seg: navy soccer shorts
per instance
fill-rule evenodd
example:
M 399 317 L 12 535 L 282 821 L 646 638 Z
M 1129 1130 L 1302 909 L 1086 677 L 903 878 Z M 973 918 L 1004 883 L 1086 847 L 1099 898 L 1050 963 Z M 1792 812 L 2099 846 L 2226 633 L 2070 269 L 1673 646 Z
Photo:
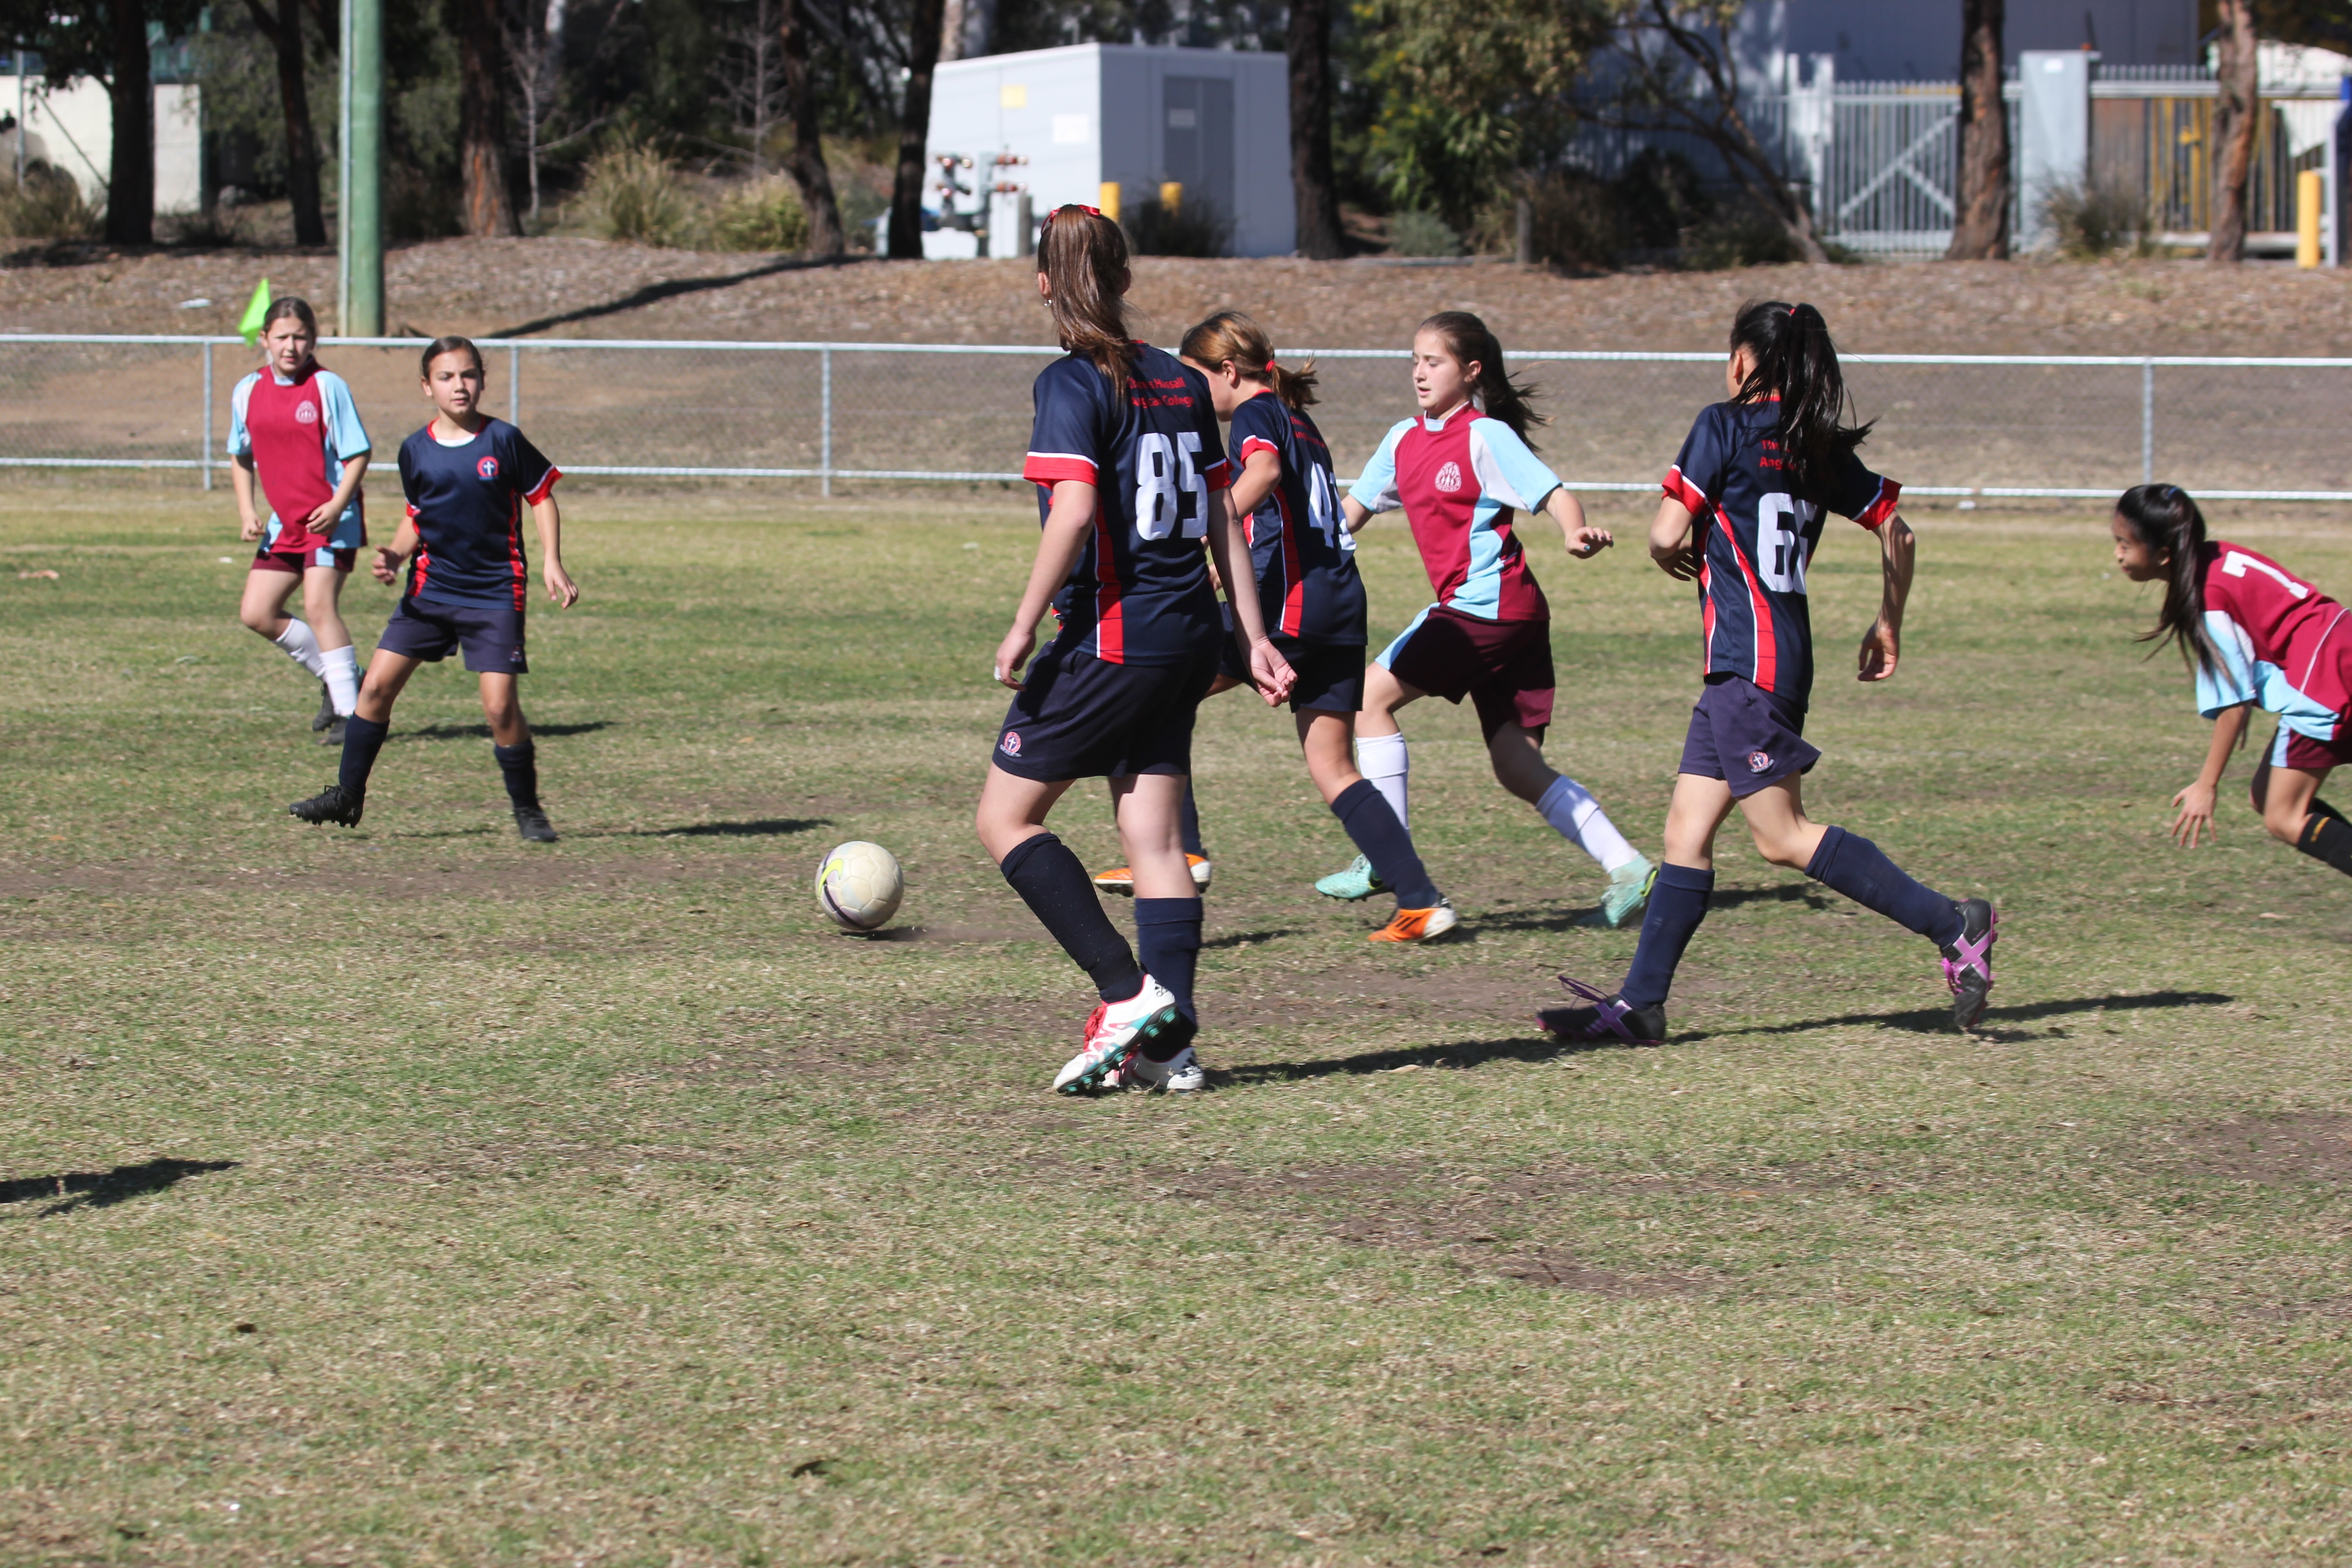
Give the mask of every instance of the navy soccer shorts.
M 388 621 L 376 645 L 378 649 L 425 661 L 439 661 L 462 647 L 464 667 L 470 672 L 527 674 L 524 612 L 510 606 L 447 604 L 404 595 Z
M 1309 643 L 1276 633 L 1270 640 L 1297 677 L 1287 704 L 1292 711 L 1313 710 L 1352 714 L 1361 709 L 1367 653 L 1364 645 L 1335 645 Z M 1246 687 L 1251 680 L 1238 641 L 1228 636 L 1221 646 L 1219 674 Z
M 1217 672 L 1217 656 L 1205 638 L 1186 664 L 1143 666 L 1110 664 L 1057 642 L 1034 660 L 1005 716 L 992 758 L 996 767 L 1035 782 L 1148 774 L 1188 774 L 1195 712 Z
M 1725 675 L 1710 679 L 1694 710 L 1678 772 L 1727 782 L 1735 798 L 1743 798 L 1785 779 L 1810 772 L 1822 753 L 1802 738 L 1805 711 L 1763 690 L 1743 677 Z

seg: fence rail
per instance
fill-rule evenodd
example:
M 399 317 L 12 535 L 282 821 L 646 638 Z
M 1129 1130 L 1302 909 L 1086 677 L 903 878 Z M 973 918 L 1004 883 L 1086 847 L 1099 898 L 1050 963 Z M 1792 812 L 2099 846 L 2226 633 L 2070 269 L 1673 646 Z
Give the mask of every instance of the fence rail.
M 1029 382 L 1059 351 L 1046 346 L 797 342 L 481 339 L 494 382 L 486 398 L 574 475 L 672 479 L 813 480 L 825 495 L 844 482 L 1015 481 L 1029 433 Z M 2352 447 L 2341 438 L 2341 410 L 2352 397 L 2352 358 L 1848 353 L 1843 358 L 1860 416 L 1878 421 L 1868 447 L 1873 464 L 1923 497 L 2099 498 L 2159 475 L 2211 499 L 2352 502 Z M 0 334 L 0 468 L 191 470 L 208 489 L 223 466 L 230 391 L 254 358 L 236 337 Z M 1723 396 L 1719 353 L 1516 352 L 1512 367 L 1540 384 L 1552 422 L 1538 436 L 1546 457 L 1577 490 L 1647 492 L 1675 455 L 1696 409 Z M 1318 361 L 1321 400 L 1314 412 L 1344 473 L 1361 464 L 1411 403 L 1402 350 L 1287 349 L 1287 362 Z M 329 339 L 320 358 L 348 380 L 386 460 L 407 421 L 425 417 L 414 356 L 425 339 Z

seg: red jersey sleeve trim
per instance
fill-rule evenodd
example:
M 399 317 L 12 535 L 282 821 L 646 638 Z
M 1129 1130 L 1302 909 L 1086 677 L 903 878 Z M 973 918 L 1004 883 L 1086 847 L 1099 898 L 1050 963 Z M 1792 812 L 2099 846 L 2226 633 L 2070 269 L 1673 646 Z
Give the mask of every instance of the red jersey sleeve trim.
M 1023 472 L 1024 479 L 1045 485 L 1071 480 L 1091 484 L 1097 483 L 1097 469 L 1094 462 L 1077 454 L 1033 452 L 1027 455 Z
M 534 506 L 546 499 L 555 484 L 563 477 L 561 469 L 551 467 L 537 487 L 524 496 L 525 502 Z
M 1276 443 L 1256 436 L 1250 436 L 1245 438 L 1237 456 L 1240 461 L 1245 465 L 1251 457 L 1260 450 L 1274 453 L 1279 459 L 1280 450 Z
M 1894 514 L 1902 488 L 1899 483 L 1891 479 L 1881 479 L 1878 496 L 1854 521 L 1865 530 L 1875 531 Z
M 1233 482 L 1234 475 L 1230 462 L 1222 459 L 1202 471 L 1202 477 L 1211 491 L 1228 489 Z
M 1696 517 L 1705 517 L 1712 510 L 1705 494 L 1685 478 L 1677 465 L 1671 468 L 1662 482 L 1662 489 L 1666 496 L 1680 502 Z

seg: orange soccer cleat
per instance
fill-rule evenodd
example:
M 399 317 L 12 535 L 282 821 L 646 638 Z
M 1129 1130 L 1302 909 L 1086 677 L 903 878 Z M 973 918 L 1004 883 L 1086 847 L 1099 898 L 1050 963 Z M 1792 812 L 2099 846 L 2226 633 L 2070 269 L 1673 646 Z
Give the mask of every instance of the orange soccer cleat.
M 1386 926 L 1368 935 L 1368 940 L 1376 942 L 1414 942 L 1429 941 L 1456 927 L 1460 921 L 1448 901 L 1442 900 L 1435 907 L 1418 910 L 1399 909 Z

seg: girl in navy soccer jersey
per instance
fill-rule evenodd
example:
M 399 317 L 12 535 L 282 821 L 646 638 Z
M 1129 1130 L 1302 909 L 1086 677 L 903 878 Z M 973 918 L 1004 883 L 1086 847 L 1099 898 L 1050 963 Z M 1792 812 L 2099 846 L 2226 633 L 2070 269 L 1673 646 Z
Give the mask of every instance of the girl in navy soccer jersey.
M 1128 335 L 1123 298 L 1130 280 L 1121 229 L 1088 207 L 1067 205 L 1049 216 L 1040 241 L 1038 284 L 1066 355 L 1042 372 L 1034 386 L 1034 428 L 1024 474 L 1039 486 L 1043 533 L 1024 595 L 994 658 L 994 678 L 1016 692 L 1000 729 L 977 811 L 977 833 L 1009 883 L 1098 989 L 1079 1053 L 1055 1076 L 1055 1089 L 1082 1093 L 1110 1078 L 1177 1091 L 1200 1089 L 1205 1078 L 1190 1045 L 1197 1027 L 1192 995 L 1202 909 L 1181 848 L 1178 820 L 1188 776 L 1195 708 L 1215 677 L 1224 633 L 1202 553 L 1203 537 L 1228 584 L 1251 581 L 1225 490 L 1231 480 L 1208 388 L 1200 373 Z M 1080 861 L 1045 825 L 1047 813 L 1078 778 L 1108 777 L 1133 877 L 1140 960 L 1110 921 Z M 1233 599 L 1236 623 L 1250 649 L 1250 678 L 1271 703 L 1288 695 L 1293 674 L 1267 639 L 1254 595 Z M 1059 618 L 1058 635 L 1032 665 L 1038 626 L 1049 604 Z
M 1669 813 L 1664 857 L 1629 974 L 1614 994 L 1561 977 L 1568 988 L 1595 1005 L 1540 1013 L 1541 1026 L 1566 1037 L 1659 1042 L 1666 1037 L 1664 1004 L 1677 963 L 1708 909 L 1715 836 L 1736 804 L 1764 858 L 1806 874 L 1937 943 L 1960 1028 L 1979 1023 L 1992 984 L 1993 907 L 1982 899 L 1954 900 L 1908 878 L 1870 841 L 1805 817 L 1801 782 L 1822 754 L 1801 737 L 1813 668 L 1804 582 L 1826 510 L 1850 518 L 1879 536 L 1884 587 L 1880 613 L 1861 643 L 1858 679 L 1883 681 L 1895 672 L 1902 616 L 1913 572 L 1914 536 L 1894 510 L 1900 487 L 1864 468 L 1854 451 L 1870 428 L 1843 426 L 1846 399 L 1836 353 L 1821 315 L 1811 306 L 1757 300 L 1742 308 L 1732 329 L 1726 383 L 1730 400 L 1703 409 L 1663 486 L 1666 494 L 1650 531 L 1651 555 L 1671 576 L 1700 584 L 1706 680 L 1688 730 Z
M 379 549 L 373 569 L 379 581 L 391 584 L 408 564 L 406 589 L 376 647 L 348 726 L 339 781 L 318 795 L 289 805 L 289 813 L 306 822 L 357 826 L 363 812 L 367 785 L 396 699 L 418 666 L 462 650 L 465 668 L 478 676 L 480 698 L 518 828 L 525 840 L 552 843 L 557 837 L 539 801 L 533 742 L 518 698 L 517 678 L 527 671 L 524 628 L 529 574 L 520 520 L 529 506 L 542 551 L 541 580 L 552 601 L 568 609 L 580 595 L 560 561 L 560 512 L 551 493 L 561 473 L 515 426 L 480 412 L 485 370 L 478 348 L 464 337 L 443 337 L 422 355 L 423 391 L 436 416 L 402 445 L 398 465 L 408 510 L 391 544 Z
M 1345 525 L 1327 445 L 1306 410 L 1315 402 L 1316 374 L 1282 369 L 1265 331 L 1246 315 L 1228 310 L 1191 328 L 1182 340 L 1181 359 L 1205 377 L 1218 418 L 1230 425 L 1229 451 L 1240 468 L 1229 490 L 1234 512 L 1241 518 L 1256 581 L 1261 617 L 1276 648 L 1297 677 L 1289 700 L 1310 777 L 1380 882 L 1397 895 L 1399 912 L 1371 941 L 1416 940 L 1428 930 L 1424 912 L 1445 906 L 1387 799 L 1358 771 L 1351 758 L 1355 714 L 1362 705 L 1368 625 L 1364 588 L 1356 566 L 1354 533 Z M 1247 674 L 1230 638 L 1212 696 L 1246 682 Z M 1106 890 L 1123 891 L 1129 869 L 1122 868 L 1094 879 Z M 1202 864 L 1195 841 L 1185 846 L 1197 881 Z M 1197 818 L 1188 808 L 1186 826 L 1197 836 Z
M 2130 581 L 2166 584 L 2157 624 L 2141 640 L 2177 643 L 2195 677 L 2198 710 L 2215 724 L 2205 763 L 2196 779 L 2175 795 L 2174 839 L 2189 848 L 2212 831 L 2217 789 L 2232 751 L 2242 742 L 2254 707 L 2280 715 L 2278 728 L 2252 779 L 2252 803 L 2272 836 L 2339 871 L 2352 875 L 2352 826 L 2316 794 L 2334 767 L 2352 761 L 2352 614 L 2280 563 L 2238 544 L 2208 540 L 2205 521 L 2194 500 L 2177 486 L 2136 486 L 2121 496 L 2111 523 L 2116 565 Z
M 1641 908 L 1655 868 L 1620 835 L 1588 790 L 1548 766 L 1540 749 L 1555 704 L 1549 608 L 1513 530 L 1516 513 L 1547 512 L 1559 527 L 1570 557 L 1586 560 L 1614 542 L 1609 531 L 1588 526 L 1580 505 L 1528 446 L 1530 391 L 1509 379 L 1499 343 L 1477 316 L 1449 310 L 1425 320 L 1413 341 L 1413 388 L 1420 413 L 1392 427 L 1342 503 L 1348 528 L 1358 531 L 1377 513 L 1402 506 L 1438 598 L 1386 647 L 1368 673 L 1356 750 L 1362 772 L 1387 799 L 1398 822 L 1409 828 L 1407 749 L 1395 714 L 1424 695 L 1474 702 L 1496 780 L 1601 864 L 1612 878 L 1600 917 L 1613 928 Z M 1454 926 L 1454 910 L 1442 901 L 1429 910 L 1402 910 L 1382 940 L 1419 940 Z M 1360 854 L 1354 865 L 1316 883 L 1326 897 L 1366 898 L 1384 885 L 1377 869 Z
M 261 342 L 266 363 L 239 382 L 233 392 L 227 449 L 244 540 L 258 544 L 239 609 L 241 623 L 274 643 L 320 681 L 321 703 L 311 726 L 327 743 L 340 744 L 358 691 L 352 638 L 340 615 L 340 595 L 365 538 L 361 488 L 372 446 L 343 379 L 319 365 L 312 354 L 319 331 L 311 308 L 299 297 L 274 300 L 266 312 Z M 307 620 L 286 614 L 286 601 L 299 586 Z M 257 477 L 271 510 L 265 520 L 256 501 Z

